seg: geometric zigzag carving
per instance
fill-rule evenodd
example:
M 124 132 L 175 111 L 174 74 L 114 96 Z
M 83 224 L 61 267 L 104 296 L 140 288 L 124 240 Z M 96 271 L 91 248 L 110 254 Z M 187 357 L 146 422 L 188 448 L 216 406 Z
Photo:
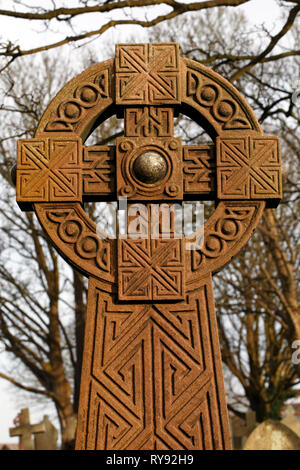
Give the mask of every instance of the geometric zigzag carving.
M 133 104 L 151 105 L 174 104 L 179 103 L 181 98 L 180 73 L 179 49 L 177 43 L 170 43 L 168 44 L 150 44 L 120 45 L 116 45 L 116 59 L 115 63 L 116 73 L 116 96 L 115 98 L 116 104 L 128 105 Z
M 281 168 L 279 139 L 276 137 L 267 137 L 263 136 L 257 137 L 245 136 L 241 137 L 217 138 L 217 163 L 218 197 L 221 199 L 272 199 L 281 198 Z
M 79 137 L 59 137 L 57 138 L 45 138 L 23 139 L 18 142 L 18 161 L 17 190 L 18 202 L 44 202 L 81 201 L 82 193 L 81 170 L 81 143 Z
M 99 450 L 165 449 L 180 450 L 221 449 L 230 448 L 230 442 L 222 378 L 215 376 L 214 371 L 222 367 L 216 336 L 215 312 L 208 308 L 211 285 L 210 280 L 195 294 L 188 296 L 188 301 L 175 304 L 143 305 L 116 305 L 110 296 L 94 287 L 90 280 L 96 302 L 88 320 L 83 369 L 87 386 L 82 396 L 78 423 L 77 448 Z M 94 338 L 90 334 L 93 330 Z
M 184 248 L 183 241 L 179 239 L 139 239 L 135 240 L 119 239 L 118 244 L 118 272 L 119 300 L 178 300 L 183 299 L 184 293 Z

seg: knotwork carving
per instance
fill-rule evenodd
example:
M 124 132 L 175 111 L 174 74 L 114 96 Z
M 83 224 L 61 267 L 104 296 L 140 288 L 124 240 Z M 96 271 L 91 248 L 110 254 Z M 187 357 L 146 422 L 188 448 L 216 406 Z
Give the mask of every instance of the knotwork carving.
M 234 130 L 252 130 L 260 131 L 260 127 L 253 113 L 249 110 L 249 106 L 240 95 L 236 101 L 236 90 L 227 82 L 207 68 L 190 60 L 184 60 L 187 67 L 186 72 L 186 88 L 185 86 L 186 97 L 183 97 L 183 101 L 197 108 L 201 114 L 203 114 L 207 120 L 212 126 L 218 135 L 225 131 Z
M 100 100 L 109 96 L 109 85 L 108 70 L 104 70 L 95 76 L 92 82 L 84 82 L 74 90 L 73 97 L 66 100 L 59 104 L 56 113 L 57 117 L 46 124 L 45 131 L 53 131 L 57 132 L 66 131 L 74 131 L 74 126 L 79 120 L 83 119 L 88 109 L 96 106 Z
M 67 244 L 73 245 L 76 254 L 85 260 L 93 260 L 98 267 L 103 270 L 109 272 L 110 266 L 109 244 L 103 244 L 98 235 L 91 233 L 84 233 L 84 223 L 71 211 L 56 211 L 58 212 L 49 211 L 47 214 L 47 218 L 52 222 L 57 223 L 57 234 L 62 241 Z
M 105 62 L 93 66 L 85 71 L 79 76 L 70 81 L 58 94 L 46 110 L 38 126 L 37 135 L 46 130 L 50 131 L 50 127 L 57 121 L 57 126 L 61 121 L 63 128 L 60 130 L 64 132 L 72 130 L 84 138 L 88 135 L 97 117 L 107 110 L 114 100 L 110 77 L 114 77 L 114 60 L 112 59 Z M 182 86 L 181 102 L 184 108 L 183 112 L 188 114 L 190 108 L 194 110 L 193 115 L 195 119 L 197 113 L 202 117 L 201 124 L 205 119 L 211 125 L 214 130 L 214 134 L 220 134 L 224 131 L 222 124 L 228 120 L 233 119 L 225 116 L 221 122 L 212 114 L 211 110 L 213 103 L 220 103 L 220 100 L 203 101 L 198 101 L 197 94 L 199 95 L 201 88 L 202 79 L 211 84 L 217 84 L 218 89 L 223 99 L 227 100 L 231 109 L 235 108 L 241 117 L 242 121 L 239 125 L 239 117 L 235 124 L 235 129 L 243 130 L 248 129 L 263 134 L 260 126 L 252 110 L 248 104 L 234 87 L 220 76 L 208 68 L 190 59 L 180 58 L 180 66 L 184 74 L 184 80 Z M 78 83 L 97 83 L 98 76 L 103 77 L 104 84 L 99 88 L 104 90 L 100 93 L 101 97 L 95 102 L 93 106 L 88 106 L 75 102 L 76 105 L 83 108 L 76 116 L 71 117 L 72 123 L 68 126 L 69 118 L 63 121 L 58 113 L 58 108 L 62 102 L 72 102 L 77 94 Z
M 112 103 L 112 99 L 111 82 L 110 78 L 113 74 L 113 61 L 110 60 L 91 67 L 85 71 L 80 76 L 80 81 L 77 77 L 69 82 L 57 95 L 51 102 L 51 106 L 47 108 L 39 123 L 37 134 L 44 133 L 68 133 L 73 132 L 82 137 L 86 137 L 90 131 L 98 114 Z
M 47 233 L 48 233 L 59 252 L 70 262 L 78 266 L 86 273 L 102 279 L 107 290 L 111 291 L 111 284 L 114 278 L 113 276 L 114 268 L 112 264 L 112 256 L 115 242 L 113 239 L 109 239 L 107 234 L 99 229 L 95 224 L 90 221 L 83 210 L 78 208 L 76 204 L 60 204 L 57 208 L 50 204 L 44 204 L 42 205 L 36 205 L 36 211 L 40 221 Z
M 193 250 L 191 253 L 192 265 L 192 269 L 195 270 L 203 269 L 208 263 L 225 257 L 228 251 L 232 251 L 232 248 L 235 244 L 235 242 L 240 240 L 247 230 L 250 224 L 257 215 L 257 208 L 255 205 L 243 206 L 242 207 L 236 204 L 231 205 L 227 205 L 220 217 L 213 217 L 206 225 L 204 231 L 205 232 L 204 245 L 200 250 Z

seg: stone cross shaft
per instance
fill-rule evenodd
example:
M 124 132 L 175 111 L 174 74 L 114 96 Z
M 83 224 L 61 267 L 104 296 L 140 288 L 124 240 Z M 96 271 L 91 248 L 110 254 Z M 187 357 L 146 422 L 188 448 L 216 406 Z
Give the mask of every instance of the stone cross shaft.
M 33 435 L 40 433 L 44 433 L 46 430 L 44 423 L 35 424 L 35 425 L 30 424 L 29 408 L 25 408 L 27 409 L 22 409 L 18 420 L 19 424 L 15 427 L 9 429 L 10 437 L 19 436 L 22 438 L 22 444 L 23 450 L 34 450 L 34 446 Z
M 35 210 L 42 226 L 62 256 L 89 278 L 89 288 L 76 445 L 77 449 L 141 450 L 164 449 L 230 449 L 231 445 L 211 276 L 230 260 L 245 245 L 259 221 L 265 207 L 276 207 L 281 197 L 281 168 L 279 138 L 264 135 L 250 106 L 236 89 L 222 77 L 198 62 L 180 57 L 178 43 L 155 44 L 118 44 L 115 59 L 92 66 L 66 85 L 52 101 L 41 119 L 33 139 L 21 139 L 18 143 L 17 179 L 17 200 L 22 210 Z M 187 249 L 187 238 L 177 236 L 173 222 L 166 238 L 162 216 L 156 223 L 156 235 L 146 230 L 153 222 L 153 203 L 170 207 L 191 200 L 215 200 L 215 211 L 205 224 L 204 229 L 191 235 L 195 250 Z M 127 206 L 127 236 L 118 234 L 116 240 L 100 231 L 84 211 L 83 203 L 87 201 L 117 200 L 121 204 L 126 199 Z M 211 145 L 183 145 L 180 137 L 174 137 L 173 120 L 181 112 L 204 128 L 213 140 Z M 117 138 L 114 146 L 87 146 L 83 143 L 98 125 L 113 114 L 124 120 L 124 135 Z

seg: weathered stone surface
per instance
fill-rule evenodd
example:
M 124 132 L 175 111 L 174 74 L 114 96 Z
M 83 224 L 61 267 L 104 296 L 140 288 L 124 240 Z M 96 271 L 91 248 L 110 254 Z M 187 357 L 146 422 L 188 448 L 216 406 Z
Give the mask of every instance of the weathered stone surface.
M 174 43 L 164 43 L 160 44 L 121 44 L 116 46 L 116 103 L 124 105 L 146 105 L 151 105 L 176 104 L 181 102 L 181 80 L 179 51 L 178 44 Z
M 82 158 L 81 141 L 78 137 L 74 138 L 61 136 L 52 138 L 47 137 L 32 139 L 23 139 L 18 142 L 18 155 L 17 168 L 18 168 L 16 181 L 17 189 L 17 196 L 19 204 L 38 202 L 61 201 L 81 201 L 82 197 L 82 179 L 81 162 Z
M 212 286 L 212 275 L 231 259 L 247 242 L 258 223 L 266 205 L 278 204 L 281 193 L 279 139 L 265 137 L 252 109 L 232 85 L 213 71 L 195 61 L 180 58 L 178 44 L 122 44 L 117 46 L 115 59 L 93 66 L 68 83 L 46 109 L 38 126 L 34 139 L 20 142 L 17 175 L 17 201 L 23 210 L 34 208 L 42 226 L 60 253 L 89 278 L 89 290 L 81 387 L 76 443 L 76 449 L 230 449 L 231 445 Z M 187 250 L 187 239 L 176 237 L 173 225 L 168 238 L 161 219 L 157 224 L 156 236 L 142 236 L 138 229 L 152 225 L 152 203 L 180 203 L 191 195 L 195 198 L 216 200 L 216 210 L 205 225 L 203 242 L 203 229 L 191 235 L 195 250 Z M 82 201 L 120 199 L 127 196 L 129 210 L 142 203 L 148 220 L 141 218 L 134 237 L 113 239 L 99 230 L 84 212 Z M 174 137 L 173 117 L 178 112 L 187 113 L 211 135 L 215 136 L 213 145 L 183 146 L 180 137 Z M 116 146 L 83 146 L 81 139 L 87 139 L 95 125 L 113 112 L 124 119 L 124 136 L 117 139 Z M 137 217 L 128 216 L 126 222 L 128 230 Z M 144 155 L 156 155 L 154 161 L 145 162 Z M 38 177 L 42 182 L 41 188 L 36 185 Z
M 271 203 L 276 199 L 280 200 L 282 196 L 280 151 L 279 144 L 279 138 L 273 137 L 255 137 L 249 136 L 238 137 L 233 135 L 228 137 L 221 137 L 217 138 L 217 175 L 218 199 L 265 199 Z
M 116 147 L 117 177 L 117 198 L 126 196 L 129 200 L 142 201 L 151 199 L 160 201 L 169 200 L 183 200 L 182 150 L 181 139 L 173 137 L 157 138 L 149 137 L 145 138 L 141 137 L 131 138 L 123 137 L 117 139 Z M 155 182 L 148 183 L 143 181 L 136 175 L 135 168 L 136 163 L 144 153 L 153 154 L 158 154 L 165 163 L 165 171 L 162 177 Z
M 300 437 L 300 418 L 296 418 L 295 411 L 293 407 L 289 405 L 285 411 L 286 415 L 281 421 L 281 423 L 282 423 L 288 427 Z
M 300 450 L 300 438 L 288 427 L 278 421 L 272 420 L 267 420 L 255 428 L 248 438 L 244 446 L 243 450 Z
M 35 450 L 56 450 L 57 448 L 58 431 L 57 431 L 56 427 L 52 424 L 47 415 L 44 415 L 44 416 L 43 420 L 41 424 L 43 424 L 45 428 L 45 432 L 41 433 L 35 434 L 34 439 L 34 446 Z
M 44 423 L 40 423 L 33 425 L 30 424 L 30 419 L 29 408 L 24 408 L 26 409 L 22 409 L 16 420 L 16 424 L 17 424 L 15 428 L 10 428 L 9 431 L 11 437 L 20 436 L 20 449 L 29 450 L 34 450 L 34 446 L 33 435 L 40 433 L 44 433 L 46 429 Z

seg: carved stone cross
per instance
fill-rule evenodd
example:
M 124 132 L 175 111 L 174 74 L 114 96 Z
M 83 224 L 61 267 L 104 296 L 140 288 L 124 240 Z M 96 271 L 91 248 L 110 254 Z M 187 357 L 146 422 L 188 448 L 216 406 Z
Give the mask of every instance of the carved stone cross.
M 63 87 L 46 110 L 32 139 L 21 139 L 18 144 L 17 183 L 17 201 L 23 210 L 34 209 L 45 231 L 64 258 L 89 277 L 89 288 L 76 449 L 144 449 L 230 449 L 231 445 L 212 286 L 212 274 L 223 266 L 245 245 L 259 221 L 265 206 L 276 207 L 281 197 L 281 175 L 279 138 L 265 136 L 251 108 L 237 90 L 221 76 L 199 63 L 179 56 L 177 43 L 116 45 L 116 58 L 91 67 Z M 187 239 L 178 236 L 172 222 L 168 238 L 164 233 L 162 217 L 156 223 L 155 236 L 147 229 L 153 222 L 153 203 L 171 206 L 190 199 L 216 201 L 215 211 L 205 224 L 202 246 L 199 233 L 192 234 L 195 249 L 186 249 Z M 127 237 L 119 235 L 116 240 L 100 232 L 84 211 L 82 201 L 121 200 L 127 197 Z M 173 116 L 178 113 L 185 114 L 205 129 L 214 141 L 212 145 L 183 145 L 173 132 Z M 115 146 L 83 146 L 84 141 L 99 124 L 113 114 L 124 119 L 124 136 L 117 139 Z
M 34 442 L 32 437 L 34 434 L 43 433 L 46 431 L 45 425 L 43 422 L 35 425 L 30 424 L 29 409 L 25 408 L 26 409 L 22 409 L 20 415 L 18 415 L 18 422 L 19 422 L 17 426 L 9 429 L 10 437 L 19 436 L 22 440 L 22 444 L 23 450 L 34 450 Z

